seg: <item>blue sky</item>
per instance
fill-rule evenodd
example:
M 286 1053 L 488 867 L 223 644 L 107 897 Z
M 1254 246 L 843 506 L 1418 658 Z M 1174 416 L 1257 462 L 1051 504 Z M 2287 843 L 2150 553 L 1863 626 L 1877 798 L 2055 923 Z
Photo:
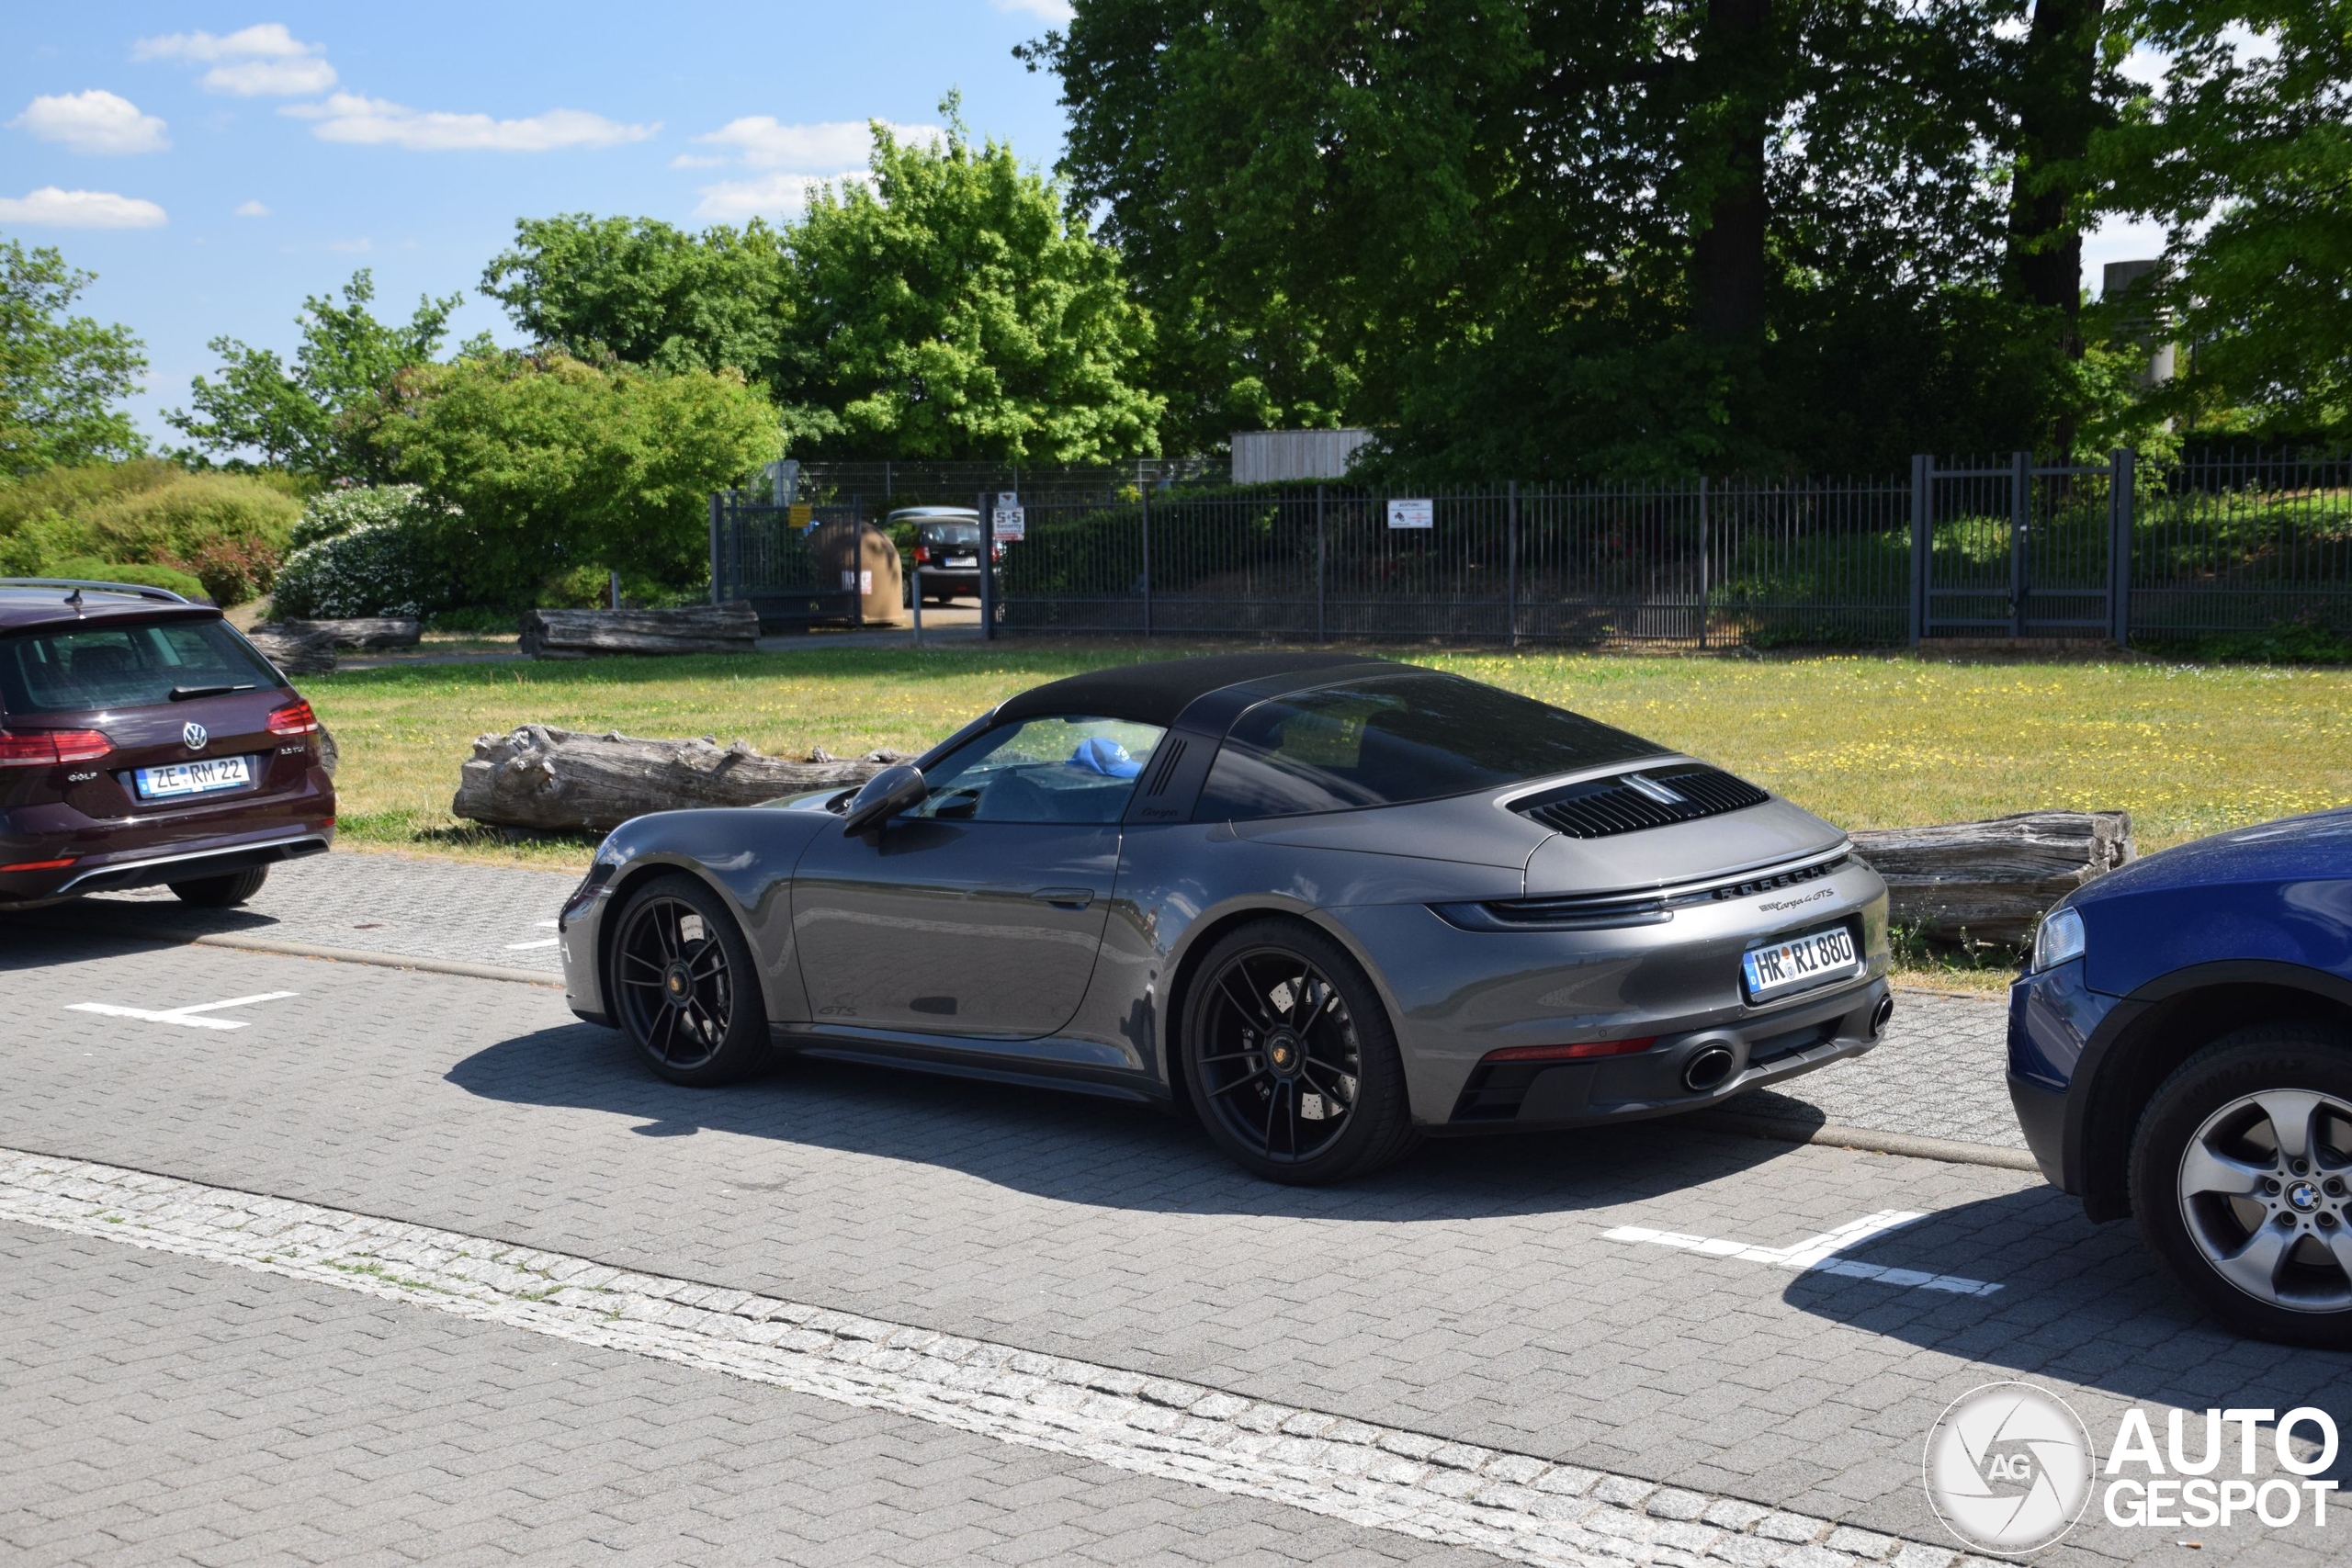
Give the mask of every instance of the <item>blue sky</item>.
M 1065 125 L 1053 78 L 1029 74 L 1009 51 L 1067 13 L 1057 0 L 865 0 L 857 4 L 642 4 L 410 1 L 399 6 L 123 5 L 11 6 L 0 26 L 0 234 L 57 248 L 99 277 L 77 309 L 130 325 L 145 339 L 153 368 L 137 411 L 151 434 L 166 435 L 158 411 L 185 401 L 189 377 L 217 363 L 204 344 L 221 333 L 288 350 L 302 297 L 335 289 L 361 265 L 375 270 L 379 315 L 405 315 L 420 292 L 468 294 L 456 335 L 489 328 L 513 340 L 503 312 L 475 291 L 484 263 L 508 242 L 515 218 L 573 210 L 651 216 L 689 226 L 786 211 L 806 182 L 863 168 L 865 120 L 932 127 L 944 92 L 961 90 L 967 125 L 1046 166 L 1058 155 Z

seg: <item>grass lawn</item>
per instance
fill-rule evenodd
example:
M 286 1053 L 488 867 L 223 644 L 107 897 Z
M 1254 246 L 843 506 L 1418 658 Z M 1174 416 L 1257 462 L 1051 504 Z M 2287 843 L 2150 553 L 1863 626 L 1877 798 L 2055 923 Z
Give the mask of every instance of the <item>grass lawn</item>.
M 2352 801 L 2352 671 L 2335 669 L 2114 663 L 1943 663 L 1883 655 L 1726 658 L 1401 651 L 1393 656 L 1463 673 L 1584 712 L 1731 768 L 1849 829 L 1951 821 L 2043 807 L 2129 808 L 2143 852 L 2241 824 Z M 346 845 L 553 867 L 584 863 L 586 840 L 509 843 L 454 819 L 447 807 L 472 738 L 527 722 L 653 736 L 708 735 L 781 755 L 922 750 L 996 700 L 1046 680 L 1107 663 L 1178 654 L 1176 648 L 1056 642 L 935 649 L 813 648 L 772 655 L 431 666 L 350 671 L 300 682 L 342 745 L 342 837 Z

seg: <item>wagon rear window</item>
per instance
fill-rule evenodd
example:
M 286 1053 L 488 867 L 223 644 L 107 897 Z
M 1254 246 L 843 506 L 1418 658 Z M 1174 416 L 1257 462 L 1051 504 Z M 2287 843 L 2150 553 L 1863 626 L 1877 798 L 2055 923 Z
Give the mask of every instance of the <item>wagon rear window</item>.
M 0 638 L 0 712 L 28 714 L 141 707 L 165 704 L 175 689 L 233 686 L 275 688 L 282 683 L 273 668 L 220 621 L 207 619 L 127 626 L 112 623 Z
M 1658 754 L 1664 748 L 1574 713 L 1453 676 L 1430 672 L 1373 679 L 1302 693 L 1260 704 L 1244 713 L 1227 736 L 1194 815 L 1201 819 L 1246 819 L 1381 806 L 1443 797 Z

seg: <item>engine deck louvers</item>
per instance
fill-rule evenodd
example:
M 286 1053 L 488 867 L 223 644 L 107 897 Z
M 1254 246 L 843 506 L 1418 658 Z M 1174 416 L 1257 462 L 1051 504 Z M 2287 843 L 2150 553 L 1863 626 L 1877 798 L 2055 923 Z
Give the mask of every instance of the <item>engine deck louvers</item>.
M 1510 809 L 1570 838 L 1593 839 L 1658 828 L 1729 813 L 1762 804 L 1770 799 L 1770 793 L 1717 769 L 1699 764 L 1679 764 L 1582 782 L 1516 801 Z

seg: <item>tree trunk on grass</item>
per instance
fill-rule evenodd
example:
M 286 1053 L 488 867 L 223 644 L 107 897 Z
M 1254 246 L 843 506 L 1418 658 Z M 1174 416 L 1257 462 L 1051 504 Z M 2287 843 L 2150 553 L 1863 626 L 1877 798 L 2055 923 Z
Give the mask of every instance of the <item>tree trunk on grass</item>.
M 334 637 L 330 632 L 320 630 L 293 631 L 285 626 L 262 626 L 248 634 L 248 640 L 285 674 L 290 676 L 333 672 L 336 666 Z
M 300 637 L 322 632 L 330 637 L 334 649 L 370 651 L 417 647 L 421 639 L 421 621 L 413 617 L 373 617 L 360 618 L 278 621 L 258 628 L 265 632 Z
M 1983 821 L 1853 833 L 1855 849 L 1890 886 L 1892 920 L 1935 940 L 2022 943 L 2030 940 L 2040 918 L 2067 892 L 2131 861 L 2134 852 L 2128 812 L 2044 811 Z
M 498 826 L 556 831 L 606 831 L 631 818 L 652 811 L 695 807 L 751 806 L 798 793 L 854 786 L 899 757 L 882 750 L 854 761 L 836 760 L 818 751 L 802 762 L 765 756 L 740 742 L 724 750 L 708 738 L 686 740 L 636 739 L 615 734 L 589 735 L 527 724 L 507 734 L 481 736 L 463 769 L 452 809 L 460 818 Z
M 749 603 L 735 600 L 722 604 L 642 611 L 533 609 L 522 617 L 521 646 L 524 654 L 537 658 L 579 658 L 595 654 L 681 654 L 752 652 L 759 635 L 758 617 Z

